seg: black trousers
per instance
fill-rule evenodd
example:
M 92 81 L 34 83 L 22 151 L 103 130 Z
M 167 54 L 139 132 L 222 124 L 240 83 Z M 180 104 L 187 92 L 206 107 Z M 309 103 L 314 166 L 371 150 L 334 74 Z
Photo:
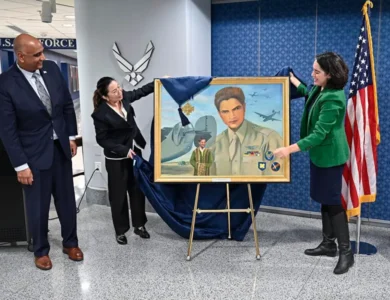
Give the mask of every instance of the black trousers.
M 132 224 L 133 227 L 140 227 L 145 225 L 147 221 L 145 210 L 145 196 L 139 187 L 133 172 L 133 159 L 114 160 L 106 159 L 106 168 L 108 175 L 108 190 L 114 227 L 117 235 L 126 233 L 130 229 L 129 210 L 127 196 L 127 192 L 130 199 L 130 205 Z M 141 150 L 135 148 L 134 151 L 141 156 Z
M 46 170 L 41 170 L 35 169 L 32 165 L 31 170 L 33 174 L 33 185 L 23 185 L 28 219 L 29 229 L 32 235 L 34 254 L 37 257 L 48 255 L 50 248 L 48 240 L 48 222 L 51 198 L 53 194 L 54 202 L 61 226 L 62 243 L 64 247 L 78 247 L 76 205 L 72 172 L 72 162 L 66 158 L 59 142 L 55 141 L 53 161 L 50 169 Z

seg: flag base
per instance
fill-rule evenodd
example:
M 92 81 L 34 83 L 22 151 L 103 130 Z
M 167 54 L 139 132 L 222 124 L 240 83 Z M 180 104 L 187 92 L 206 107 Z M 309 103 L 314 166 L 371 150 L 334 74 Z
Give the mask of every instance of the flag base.
M 373 255 L 377 253 L 377 249 L 374 245 L 364 242 L 360 242 L 358 245 L 356 241 L 351 241 L 351 247 L 354 254 L 369 255 Z M 359 253 L 356 252 L 359 251 Z

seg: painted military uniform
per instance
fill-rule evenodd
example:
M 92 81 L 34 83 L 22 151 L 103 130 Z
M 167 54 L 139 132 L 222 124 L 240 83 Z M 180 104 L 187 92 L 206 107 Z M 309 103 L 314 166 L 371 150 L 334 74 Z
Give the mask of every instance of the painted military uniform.
M 284 146 L 282 138 L 277 132 L 271 129 L 257 125 L 246 120 L 245 119 L 239 129 L 235 132 L 228 128 L 216 137 L 216 143 L 210 148 L 213 154 L 214 160 L 210 170 L 210 175 L 223 176 L 245 176 L 274 175 L 283 174 L 283 166 L 282 161 L 275 158 L 272 152 L 276 149 Z

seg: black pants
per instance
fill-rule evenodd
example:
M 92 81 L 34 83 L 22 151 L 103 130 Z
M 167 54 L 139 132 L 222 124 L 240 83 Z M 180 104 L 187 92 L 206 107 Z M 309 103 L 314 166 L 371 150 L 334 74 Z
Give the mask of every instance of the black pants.
M 26 199 L 25 199 L 27 210 L 29 229 L 32 235 L 34 254 L 37 257 L 48 255 L 50 250 L 50 246 L 48 240 L 48 223 L 51 195 L 53 195 L 55 205 L 61 226 L 62 243 L 64 247 L 78 247 L 77 226 L 76 205 L 72 172 L 72 161 L 66 158 L 58 140 L 54 142 L 54 150 L 53 162 L 51 168 L 47 170 L 39 170 L 33 167 L 31 168 L 34 180 L 32 185 L 23 185 Z
M 117 235 L 126 233 L 130 229 L 129 210 L 127 195 L 129 193 L 132 224 L 133 227 L 139 227 L 144 226 L 147 221 L 147 218 L 145 212 L 145 197 L 137 183 L 133 173 L 133 159 L 115 160 L 106 159 L 106 167 L 108 175 L 108 190 L 114 227 Z M 141 151 L 139 149 L 135 149 L 136 154 L 141 156 Z

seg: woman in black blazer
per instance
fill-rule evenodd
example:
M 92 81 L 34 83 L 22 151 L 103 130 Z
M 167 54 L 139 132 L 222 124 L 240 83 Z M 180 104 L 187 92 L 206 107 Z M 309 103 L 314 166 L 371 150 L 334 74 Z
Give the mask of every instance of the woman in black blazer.
M 94 122 L 97 143 L 104 149 L 105 161 L 108 177 L 108 190 L 113 222 L 116 235 L 116 241 L 122 245 L 127 244 L 127 239 L 125 233 L 130 229 L 129 214 L 129 209 L 127 201 L 127 191 L 129 193 L 132 224 L 134 228 L 134 233 L 138 235 L 142 238 L 149 238 L 150 236 L 144 226 L 147 221 L 145 210 L 145 197 L 143 193 L 140 189 L 133 174 L 133 157 L 136 155 L 142 156 L 141 149 L 144 149 L 146 142 L 141 133 L 135 121 L 135 114 L 131 103 L 154 92 L 154 83 L 152 82 L 132 91 L 123 91 L 117 81 L 109 77 L 103 77 L 98 82 L 93 98 L 95 110 L 92 115 Z

